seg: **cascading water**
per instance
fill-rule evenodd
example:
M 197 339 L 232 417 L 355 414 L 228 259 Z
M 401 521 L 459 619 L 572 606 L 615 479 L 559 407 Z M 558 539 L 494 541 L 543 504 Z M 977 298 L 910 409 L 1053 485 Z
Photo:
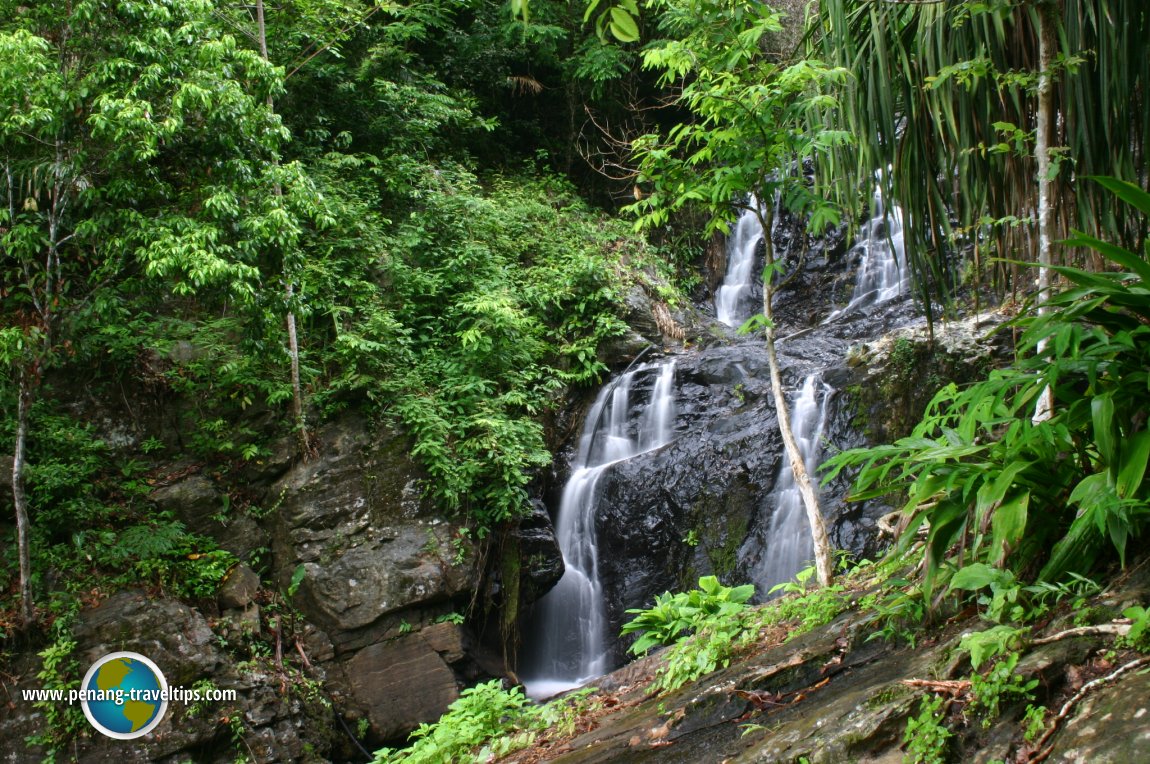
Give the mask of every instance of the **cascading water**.
M 800 491 L 794 477 L 789 456 L 784 455 L 775 489 L 769 500 L 775 505 L 766 538 L 766 555 L 761 559 L 754 572 L 755 583 L 764 594 L 775 585 L 789 580 L 813 559 L 813 548 L 806 512 Z M 799 450 L 809 475 L 814 476 L 821 455 L 823 431 L 827 420 L 828 403 L 834 391 L 817 373 L 806 377 L 799 393 L 792 404 L 791 425 Z
M 727 268 L 723 283 L 715 293 L 715 307 L 717 320 L 730 327 L 736 327 L 759 310 L 759 306 L 750 304 L 752 296 L 753 269 L 759 244 L 762 240 L 761 224 L 754 210 L 760 202 L 752 195 L 749 200 L 749 209 L 744 210 L 738 219 L 727 242 Z M 779 217 L 776 211 L 775 220 Z
M 762 593 L 794 576 L 813 556 L 805 508 L 788 459 L 753 451 L 774 434 L 762 430 L 772 409 L 758 382 L 768 373 L 759 341 L 749 338 L 691 352 L 681 360 L 683 384 L 675 391 L 675 364 L 647 365 L 620 376 L 602 390 L 588 413 L 554 524 L 566 571 L 558 583 L 535 604 L 520 672 L 531 695 L 539 699 L 582 684 L 614 668 L 618 642 L 609 630 L 618 608 L 648 606 L 655 593 L 679 584 L 684 570 L 707 572 L 708 558 L 682 545 L 688 532 L 729 556 L 732 542 L 738 544 L 736 574 L 752 579 Z M 901 213 L 896 207 L 884 213 L 881 195 L 875 194 L 875 215 L 865 226 L 854 251 L 861 258 L 856 289 L 848 306 L 831 317 L 893 300 L 906 291 Z M 728 272 L 715 297 L 716 316 L 733 328 L 757 311 L 753 270 L 762 235 L 754 205 L 735 224 L 728 246 Z M 792 429 L 809 475 L 816 477 L 825 430 L 832 433 L 833 389 L 819 371 L 806 377 L 790 399 Z M 829 365 L 838 361 L 861 327 L 844 323 L 795 333 L 784 339 L 783 355 L 810 368 L 821 358 Z M 768 483 L 775 469 L 774 490 L 765 499 L 754 487 Z M 675 427 L 692 437 L 671 441 Z M 761 522 L 755 523 L 754 510 L 766 506 Z M 710 511 L 731 512 L 713 523 Z M 705 399 L 723 408 L 713 411 L 699 403 Z M 676 426 L 675 397 L 682 403 Z M 603 496 L 611 496 L 611 505 L 599 506 Z
M 830 314 L 823 325 L 860 309 L 889 302 L 905 294 L 909 283 L 905 251 L 902 212 L 896 205 L 886 210 L 880 190 L 876 190 L 873 199 L 873 216 L 862 228 L 861 237 L 852 250 L 861 256 L 856 283 L 851 299 L 847 306 Z M 802 497 L 794 478 L 789 457 L 785 455 L 771 500 L 775 507 L 764 540 L 766 553 L 753 568 L 755 582 L 764 593 L 774 585 L 789 580 L 813 559 L 813 545 Z M 828 405 L 834 391 L 817 373 L 806 377 L 801 390 L 792 405 L 791 426 L 809 476 L 815 477 L 820 462 L 823 431 L 827 423 Z
M 906 265 L 902 212 L 896 204 L 887 211 L 880 191 L 876 190 L 873 199 L 873 217 L 863 226 L 861 238 L 854 248 L 861 256 L 855 287 L 850 301 L 843 309 L 835 311 L 826 319 L 825 323 L 862 308 L 887 302 L 906 293 L 909 283 L 909 270 Z
M 670 443 L 674 426 L 674 361 L 657 366 L 645 366 L 625 374 L 601 390 L 586 419 L 577 453 L 571 465 L 571 475 L 563 491 L 555 530 L 566 568 L 562 578 L 538 603 L 533 631 L 539 639 L 523 670 L 525 684 L 533 697 L 544 698 L 606 673 L 610 654 L 606 632 L 606 616 L 598 570 L 598 548 L 595 526 L 598 483 L 609 466 Z M 634 392 L 657 371 L 647 404 L 639 412 Z

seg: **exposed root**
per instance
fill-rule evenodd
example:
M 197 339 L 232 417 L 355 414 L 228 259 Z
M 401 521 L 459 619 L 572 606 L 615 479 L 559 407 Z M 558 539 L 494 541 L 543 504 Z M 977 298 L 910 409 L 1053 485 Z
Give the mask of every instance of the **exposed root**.
M 1069 699 L 1064 703 L 1059 712 L 1052 720 L 1049 727 L 1035 745 L 1036 752 L 1030 756 L 1029 761 L 1033 764 L 1043 761 L 1053 752 L 1054 746 L 1047 744 L 1076 705 L 1091 691 L 1112 681 L 1123 674 L 1150 663 L 1150 656 L 1142 656 L 1125 664 L 1106 675 L 1093 680 L 1085 684 Z
M 1105 624 L 1079 627 L 1070 629 L 1037 639 L 1032 640 L 1028 643 L 1032 646 L 1048 644 L 1064 639 L 1082 636 L 1098 636 L 1110 634 L 1118 636 L 1124 636 L 1129 633 L 1131 626 L 1129 619 L 1124 619 Z

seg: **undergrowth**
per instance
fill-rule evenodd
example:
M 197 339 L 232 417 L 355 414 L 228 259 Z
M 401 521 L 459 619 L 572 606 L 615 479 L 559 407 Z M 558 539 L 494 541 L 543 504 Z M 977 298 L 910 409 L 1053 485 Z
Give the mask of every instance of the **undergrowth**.
M 501 680 L 492 680 L 465 690 L 437 722 L 421 724 L 411 735 L 412 745 L 403 749 L 384 748 L 375 753 L 374 764 L 440 764 L 453 761 L 489 761 L 532 745 L 544 732 L 559 737 L 573 733 L 577 720 L 596 706 L 596 700 L 590 696 L 595 690 L 584 689 L 539 706 L 525 696 L 521 688 L 504 689 Z
M 28 499 L 37 521 L 33 527 L 33 541 L 40 554 L 35 558 L 40 577 L 51 570 L 54 591 L 73 599 L 88 594 L 96 580 L 104 593 L 125 587 L 150 587 L 182 598 L 213 597 L 225 573 L 237 559 L 210 539 L 193 533 L 170 514 L 156 510 L 148 495 L 155 489 L 149 478 L 150 464 L 132 457 L 115 454 L 89 424 L 52 413 L 45 403 L 33 407 L 33 438 L 29 444 Z M 6 584 L 16 578 L 14 555 L 0 564 L 0 591 L 11 591 Z M 49 624 L 56 618 L 51 600 L 44 607 Z M 0 602 L 5 610 L 16 608 L 15 601 L 7 597 Z
M 746 652 L 759 642 L 768 628 L 787 625 L 785 642 L 828 623 L 849 607 L 865 581 L 870 581 L 875 574 L 872 563 L 865 563 L 852 569 L 843 582 L 822 588 L 806 589 L 814 573 L 814 567 L 801 571 L 794 582 L 784 583 L 771 591 L 785 591 L 785 596 L 757 608 L 744 605 L 751 595 L 750 585 L 731 588 L 723 587 L 712 577 L 700 579 L 700 590 L 673 595 L 663 594 L 652 609 L 627 611 L 637 613 L 637 617 L 624 627 L 624 634 L 638 632 L 641 636 L 636 644 L 644 650 L 659 642 L 669 645 L 651 689 L 665 694 L 729 664 L 732 659 Z M 681 614 L 684 603 L 690 603 L 688 618 Z M 680 608 L 668 607 L 677 602 Z

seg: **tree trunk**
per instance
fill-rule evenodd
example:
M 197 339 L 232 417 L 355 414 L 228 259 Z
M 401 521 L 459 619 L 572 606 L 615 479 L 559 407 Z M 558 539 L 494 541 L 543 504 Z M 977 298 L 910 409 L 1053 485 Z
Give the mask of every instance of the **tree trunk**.
M 763 282 L 763 313 L 767 320 L 766 333 L 766 346 L 771 384 L 779 428 L 787 455 L 790 461 L 794 479 L 802 497 L 812 537 L 817 575 L 821 587 L 829 586 L 833 577 L 831 547 L 819 505 L 817 494 L 813 486 L 791 427 L 789 406 L 782 385 L 775 345 L 775 329 L 773 321 L 773 267 L 775 260 L 771 233 L 773 210 L 768 204 L 764 212 L 758 213 L 765 243 L 766 263 Z
M 311 446 L 304 413 L 302 390 L 300 375 L 300 365 L 296 321 L 294 313 L 289 307 L 286 318 L 290 360 L 290 371 L 293 396 L 293 413 L 301 455 L 305 457 L 311 452 Z M 285 275 L 285 297 L 289 306 L 294 298 L 294 283 Z
M 27 436 L 29 410 L 32 397 L 31 382 L 27 368 L 22 364 L 18 372 L 17 426 L 11 480 L 16 520 L 20 593 L 22 618 L 26 628 L 35 622 L 31 583 L 30 538 L 30 525 L 24 483 L 25 447 Z
M 1038 11 L 1039 27 L 1039 74 L 1037 92 L 1036 135 L 1038 253 L 1038 310 L 1040 315 L 1050 311 L 1045 304 L 1051 295 L 1052 252 L 1055 235 L 1055 216 L 1053 190 L 1052 166 L 1050 153 L 1056 118 L 1052 78 L 1055 53 L 1057 46 L 1057 9 L 1053 2 L 1047 0 L 1039 3 Z M 1049 419 L 1053 413 L 1054 402 L 1052 388 L 1048 385 L 1039 396 L 1032 420 L 1035 424 Z M 1045 338 L 1039 342 L 1037 351 L 1042 354 L 1048 342 Z
M 301 456 L 306 457 L 310 452 L 310 441 L 304 415 L 296 318 L 291 306 L 294 299 L 294 284 L 288 273 L 285 263 L 283 277 L 287 310 L 285 321 L 287 333 L 290 362 L 290 375 L 293 399 L 293 414 Z M 263 0 L 256 0 L 257 32 L 260 55 L 265 61 L 269 61 L 266 33 L 265 8 Z M 282 197 L 282 189 L 278 181 L 274 184 L 274 192 L 277 197 Z M 270 95 L 267 102 L 270 109 L 274 105 Z

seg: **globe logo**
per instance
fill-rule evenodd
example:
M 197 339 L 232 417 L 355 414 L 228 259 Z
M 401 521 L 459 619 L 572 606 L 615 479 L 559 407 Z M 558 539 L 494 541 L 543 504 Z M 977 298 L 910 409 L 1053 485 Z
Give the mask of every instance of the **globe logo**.
M 95 729 L 107 736 L 123 740 L 134 739 L 150 732 L 162 721 L 168 707 L 168 686 L 165 678 L 155 663 L 140 654 L 132 652 L 114 652 L 99 659 L 90 667 L 81 684 L 81 704 L 84 714 Z

